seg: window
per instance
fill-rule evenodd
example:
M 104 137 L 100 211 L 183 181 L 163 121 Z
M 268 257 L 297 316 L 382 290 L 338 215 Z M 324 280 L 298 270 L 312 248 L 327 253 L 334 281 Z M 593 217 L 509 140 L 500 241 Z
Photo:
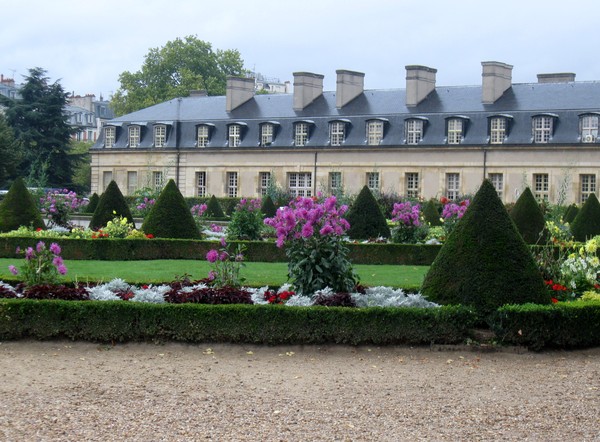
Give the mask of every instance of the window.
M 596 142 L 598 135 L 599 119 L 599 115 L 587 115 L 580 118 L 580 131 L 581 141 L 584 143 L 592 143 Z
M 342 190 L 342 179 L 341 172 L 330 172 L 329 175 L 329 192 L 333 194 L 341 190 Z
M 201 197 L 203 197 L 207 195 L 207 178 L 205 170 L 200 172 L 196 172 L 196 196 Z
M 113 126 L 106 126 L 104 129 L 105 143 L 105 147 L 108 148 L 113 148 L 115 143 L 116 128 Z
M 260 144 L 262 147 L 266 147 L 271 145 L 273 141 L 274 129 L 274 125 L 269 123 L 266 123 L 261 125 L 261 140 Z
M 259 175 L 259 193 L 262 197 L 263 196 L 267 195 L 268 190 L 270 186 L 271 177 L 271 173 L 269 172 L 260 172 Z
M 154 127 L 154 147 L 159 148 L 161 148 L 165 146 L 166 138 L 166 126 L 164 125 L 157 125 L 155 126 Z
M 459 196 L 460 186 L 460 177 L 459 173 L 446 173 L 446 197 L 450 200 L 457 200 Z
M 533 174 L 534 188 L 534 194 L 535 198 L 541 201 L 549 201 L 549 178 L 548 174 Z
M 140 142 L 140 126 L 130 126 L 129 129 L 129 147 L 134 148 L 138 147 Z
M 197 129 L 197 147 L 207 147 L 207 146 L 209 142 L 209 127 L 206 125 L 200 125 Z
M 290 195 L 295 197 L 298 196 L 304 197 L 308 197 L 312 196 L 312 176 L 310 172 L 297 172 L 293 173 L 288 173 L 288 188 Z
M 128 195 L 133 195 L 137 189 L 138 187 L 138 176 L 137 171 L 128 171 L 127 174 L 127 181 Z
M 406 121 L 405 125 L 406 135 L 406 143 L 410 145 L 414 145 L 418 144 L 421 140 L 423 136 L 423 130 L 424 124 L 423 120 L 411 119 Z
M 229 126 L 229 136 L 228 141 L 229 147 L 239 147 L 241 140 L 241 126 L 236 124 L 233 124 Z
M 103 184 L 103 189 L 106 190 L 108 186 L 113 179 L 113 176 L 112 171 L 104 171 L 103 174 L 103 179 L 102 186 Z
M 595 194 L 596 190 L 596 175 L 592 174 L 581 174 L 580 177 L 580 203 L 582 204 L 586 202 L 588 198 L 591 194 Z
M 500 199 L 504 198 L 503 197 L 503 188 L 504 184 L 503 179 L 503 174 L 501 173 L 489 173 L 488 177 L 491 183 L 494 187 Z
M 227 196 L 230 197 L 237 197 L 238 195 L 238 173 L 236 172 L 227 172 Z
M 490 144 L 503 144 L 506 136 L 506 128 L 507 126 L 505 117 L 495 117 L 490 119 Z
M 294 141 L 295 146 L 304 146 L 307 144 L 309 137 L 309 124 L 305 122 L 299 122 L 301 123 L 296 123 L 294 128 L 295 132 Z
M 156 192 L 160 192 L 162 190 L 163 186 L 163 172 L 158 172 L 156 171 L 152 173 L 152 182 L 153 188 Z
M 379 145 L 383 138 L 383 133 L 384 125 L 383 121 L 379 120 L 373 120 L 367 122 L 366 130 L 367 134 L 367 145 Z
M 330 143 L 331 146 L 340 146 L 344 142 L 345 138 L 345 122 L 331 122 L 329 127 Z
M 463 138 L 463 120 L 459 118 L 450 118 L 447 123 L 447 140 L 448 144 L 460 144 Z
M 419 187 L 419 173 L 409 172 L 411 173 L 406 173 L 405 177 L 406 183 L 406 196 L 409 198 L 417 198 L 420 196 Z
M 537 116 L 533 118 L 533 141 L 536 143 L 548 143 L 552 135 L 553 127 L 553 117 L 549 116 Z
M 367 172 L 366 176 L 366 180 L 367 186 L 371 191 L 379 191 L 380 185 L 379 177 L 379 173 L 377 172 Z

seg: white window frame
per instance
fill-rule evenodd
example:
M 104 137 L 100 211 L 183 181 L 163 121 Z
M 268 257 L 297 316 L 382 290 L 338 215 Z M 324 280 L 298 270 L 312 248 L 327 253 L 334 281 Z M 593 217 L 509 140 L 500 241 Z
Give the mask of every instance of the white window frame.
M 599 121 L 600 117 L 597 115 L 584 115 L 580 117 L 580 135 L 582 143 L 595 143 L 598 137 Z
M 228 130 L 228 146 L 231 147 L 239 147 L 241 142 L 241 125 L 237 124 L 230 124 Z
M 538 173 L 533 175 L 533 193 L 536 199 L 540 201 L 549 201 L 549 174 L 545 173 Z
M 346 129 L 346 123 L 338 121 L 334 121 L 329 123 L 329 138 L 331 146 L 340 146 L 344 143 L 345 139 Z
M 166 137 L 167 129 L 166 125 L 155 125 L 154 128 L 154 147 L 158 148 L 162 148 L 165 146 L 166 142 Z
M 196 196 L 199 197 L 203 197 L 207 196 L 207 175 L 206 171 L 198 171 L 195 173 L 196 191 Z
M 335 172 L 329 172 L 328 183 L 329 191 L 330 193 L 334 193 L 341 190 L 342 188 L 342 176 L 341 172 L 337 171 L 333 171 Z
M 460 173 L 446 173 L 446 198 L 453 201 L 458 199 L 460 194 Z
M 585 203 L 590 195 L 596 193 L 596 174 L 580 174 L 580 204 Z
M 270 186 L 271 180 L 271 172 L 259 172 L 259 195 L 263 196 L 267 195 L 268 190 Z
M 379 172 L 367 172 L 366 175 L 366 184 L 368 188 L 372 191 L 378 192 L 380 189 L 380 176 Z
M 533 139 L 534 143 L 544 144 L 549 142 L 552 136 L 553 132 L 554 121 L 554 117 L 546 115 L 541 115 L 533 117 L 532 123 Z
M 491 183 L 495 189 L 498 195 L 501 200 L 503 199 L 504 179 L 504 177 L 503 173 L 489 173 L 488 178 Z
M 420 198 L 420 178 L 418 172 L 408 172 L 405 174 L 406 192 L 406 196 L 409 198 Z
M 115 144 L 116 136 L 116 127 L 114 126 L 106 126 L 104 129 L 105 144 L 105 148 L 113 148 Z
M 464 127 L 464 123 L 463 119 L 459 118 L 449 118 L 447 121 L 447 144 L 459 144 L 462 142 L 463 138 Z
M 367 145 L 380 145 L 383 139 L 384 127 L 384 122 L 380 120 L 371 120 L 366 122 Z
M 506 137 L 507 121 L 506 117 L 493 117 L 490 121 L 490 144 L 503 144 Z
M 231 198 L 234 198 L 238 196 L 238 172 L 234 171 L 231 171 L 227 172 L 227 196 Z
M 294 124 L 294 145 L 299 147 L 304 146 L 308 143 L 309 137 L 309 123 L 303 122 L 299 122 Z
M 155 192 L 161 192 L 163 188 L 164 184 L 164 175 L 162 171 L 153 171 L 152 174 L 152 185 Z
M 209 126 L 207 125 L 199 125 L 197 128 L 197 147 L 202 148 L 207 147 L 210 140 L 209 135 Z
M 127 183 L 128 195 L 133 195 L 138 188 L 138 175 L 137 171 L 127 171 Z
M 135 148 L 139 147 L 141 138 L 141 127 L 138 125 L 132 125 L 134 126 L 129 126 L 128 131 L 128 144 L 130 148 Z
M 260 146 L 263 147 L 267 147 L 271 145 L 274 139 L 274 125 L 270 123 L 265 123 L 261 125 L 261 137 Z
M 417 145 L 421 140 L 423 136 L 423 132 L 424 124 L 423 120 L 417 119 L 409 119 L 405 121 L 406 139 L 406 143 L 409 145 Z
M 312 197 L 312 172 L 288 172 L 288 190 L 291 196 L 296 197 Z

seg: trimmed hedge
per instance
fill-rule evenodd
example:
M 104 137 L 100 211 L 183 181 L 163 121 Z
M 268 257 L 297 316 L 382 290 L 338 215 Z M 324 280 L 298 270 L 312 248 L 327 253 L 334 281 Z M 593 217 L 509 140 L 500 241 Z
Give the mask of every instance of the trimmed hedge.
M 315 344 L 319 343 L 360 344 L 450 344 L 464 342 L 476 320 L 473 312 L 459 305 L 428 309 L 416 308 L 391 308 L 291 307 L 271 305 L 243 305 L 153 304 L 119 301 L 75 301 L 4 299 L 0 301 L 0 339 L 21 339 L 25 338 L 44 339 L 65 338 L 80 340 L 106 342 L 147 341 L 220 342 L 265 344 Z
M 490 316 L 490 326 L 502 343 L 526 346 L 534 350 L 539 350 L 546 347 L 561 348 L 575 348 L 600 346 L 600 302 L 569 302 L 549 305 L 528 304 L 503 306 Z

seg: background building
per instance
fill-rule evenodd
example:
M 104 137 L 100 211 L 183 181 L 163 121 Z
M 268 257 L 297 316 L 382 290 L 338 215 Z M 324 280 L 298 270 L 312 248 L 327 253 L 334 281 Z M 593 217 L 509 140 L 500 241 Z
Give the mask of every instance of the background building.
M 342 188 L 349 193 L 357 193 L 364 184 L 374 190 L 427 199 L 444 196 L 452 199 L 476 191 L 484 177 L 491 180 L 504 202 L 514 202 L 525 186 L 529 186 L 538 198 L 561 203 L 580 202 L 597 189 L 597 173 L 600 167 L 598 128 L 600 113 L 600 82 L 575 82 L 575 73 L 540 74 L 536 83 L 512 84 L 512 65 L 482 61 L 482 84 L 475 86 L 440 87 L 436 85 L 436 69 L 415 65 L 406 66 L 405 89 L 364 90 L 364 73 L 338 69 L 336 91 L 323 92 L 323 75 L 305 72 L 294 73 L 293 94 L 255 95 L 255 80 L 250 78 L 228 78 L 226 97 L 193 96 L 175 99 L 108 121 L 91 151 L 92 192 L 101 192 L 113 178 L 126 194 L 145 186 L 159 187 L 172 177 L 185 196 L 259 196 L 273 180 L 295 195 L 312 195 L 321 190 L 327 192 Z

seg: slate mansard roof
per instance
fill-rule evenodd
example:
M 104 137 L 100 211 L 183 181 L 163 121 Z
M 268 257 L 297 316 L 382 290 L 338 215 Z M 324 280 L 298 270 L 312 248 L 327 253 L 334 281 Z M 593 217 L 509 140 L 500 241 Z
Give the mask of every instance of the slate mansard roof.
M 226 113 L 226 97 L 195 96 L 175 99 L 110 120 L 107 124 L 125 129 L 130 125 L 138 124 L 142 126 L 140 148 L 151 148 L 153 141 L 152 125 L 157 124 L 168 124 L 166 148 L 195 148 L 197 139 L 197 125 L 208 124 L 211 129 L 209 148 L 227 148 L 228 125 L 238 123 L 243 126 L 240 148 L 258 148 L 260 140 L 260 124 L 275 123 L 275 136 L 270 148 L 293 148 L 295 122 L 308 121 L 311 127 L 309 140 L 305 147 L 327 147 L 329 143 L 329 122 L 340 120 L 348 124 L 343 147 L 374 147 L 366 145 L 366 121 L 376 119 L 384 121 L 384 137 L 379 146 L 401 146 L 406 144 L 405 120 L 416 117 L 426 122 L 423 138 L 418 144 L 424 146 L 446 146 L 446 122 L 449 117 L 463 117 L 466 124 L 462 146 L 479 146 L 489 144 L 489 118 L 496 116 L 509 116 L 509 130 L 504 145 L 532 144 L 532 117 L 545 114 L 555 117 L 553 135 L 547 145 L 580 143 L 580 115 L 588 113 L 600 113 L 600 82 L 540 83 L 513 84 L 494 104 L 482 104 L 482 86 L 467 86 L 437 87 L 424 100 L 414 107 L 406 107 L 406 89 L 366 90 L 340 109 L 336 108 L 336 91 L 325 92 L 301 111 L 295 111 L 293 94 L 257 95 L 231 112 Z M 114 148 L 127 148 L 127 130 L 117 130 Z M 103 149 L 104 139 L 102 135 L 93 148 Z

